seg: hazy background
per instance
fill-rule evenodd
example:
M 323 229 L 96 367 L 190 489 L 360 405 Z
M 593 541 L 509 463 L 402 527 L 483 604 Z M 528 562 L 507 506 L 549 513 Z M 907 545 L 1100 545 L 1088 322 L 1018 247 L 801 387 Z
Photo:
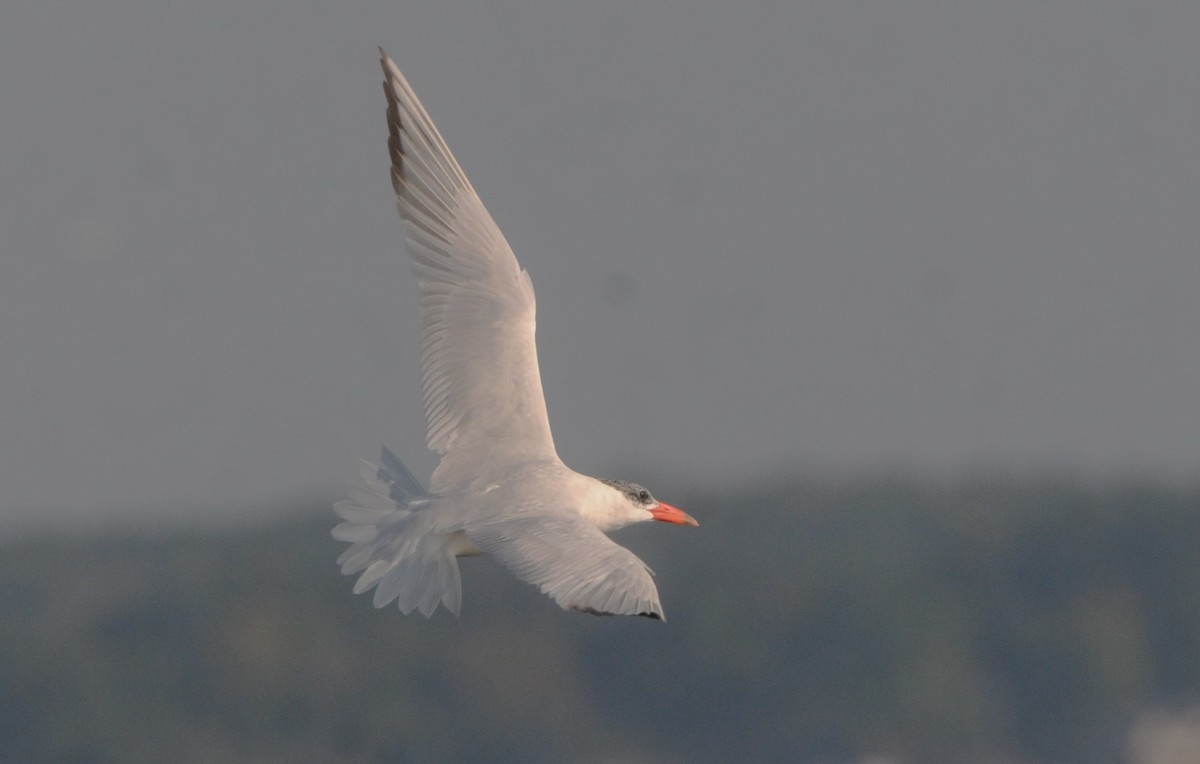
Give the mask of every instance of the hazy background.
M 139 509 L 241 507 L 332 492 L 385 442 L 424 473 L 416 299 L 389 187 L 377 43 L 406 70 L 538 288 L 542 370 L 560 454 L 580 470 L 646 479 L 662 493 L 796 474 L 1048 472 L 1190 481 L 1200 454 L 1200 213 L 1199 5 L 1191 2 L 961 3 L 606 3 L 26 2 L 7 2 L 0 23 L 0 504 L 5 517 L 76 517 Z
M 457 764 L 686 764 L 711 761 L 792 764 L 1198 764 L 1200 756 L 1200 493 L 1130 486 L 1091 491 L 1053 480 L 1015 484 L 992 480 L 940 490 L 895 480 L 685 496 L 703 523 L 697 530 L 642 526 L 618 536 L 656 568 L 668 621 L 567 614 L 484 558 L 463 559 L 463 617 L 402 615 L 394 607 L 376 611 L 331 564 L 341 546 L 328 535 L 328 505 L 316 504 L 251 528 L 226 526 L 145 533 L 107 527 L 91 534 L 39 533 L 0 545 L 0 761 L 76 764 L 294 764 Z

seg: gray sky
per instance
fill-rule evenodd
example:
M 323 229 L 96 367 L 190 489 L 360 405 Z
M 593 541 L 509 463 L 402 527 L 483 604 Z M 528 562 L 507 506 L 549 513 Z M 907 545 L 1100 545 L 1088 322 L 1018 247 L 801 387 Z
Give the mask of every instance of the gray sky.
M 334 491 L 383 442 L 427 472 L 419 389 L 416 296 L 388 183 L 384 106 L 374 46 L 384 45 L 408 74 L 539 290 L 541 364 L 559 452 L 576 469 L 643 480 L 659 492 L 785 474 L 910 469 L 935 476 L 990 469 L 1189 479 L 1200 461 L 1200 5 L 1193 2 L 658 3 L 476 3 L 148 2 L 48 3 L 19 0 L 5 4 L 0 38 L 0 512 L 12 516 L 100 513 L 172 505 L 202 511 Z

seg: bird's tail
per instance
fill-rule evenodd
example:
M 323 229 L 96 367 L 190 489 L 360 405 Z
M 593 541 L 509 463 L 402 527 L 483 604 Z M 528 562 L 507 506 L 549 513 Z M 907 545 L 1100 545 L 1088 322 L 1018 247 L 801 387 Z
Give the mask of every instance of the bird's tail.
M 415 609 L 429 618 L 440 603 L 457 616 L 461 603 L 461 580 L 452 544 L 446 535 L 431 531 L 418 509 L 431 500 L 417 480 L 393 453 L 383 448 L 379 466 L 364 461 L 360 481 L 350 484 L 349 499 L 336 503 L 335 511 L 344 521 L 332 530 L 333 537 L 352 544 L 337 560 L 343 574 L 362 573 L 352 590 L 357 594 L 376 586 L 373 602 L 376 607 L 383 607 L 395 598 L 401 611 L 407 614 Z

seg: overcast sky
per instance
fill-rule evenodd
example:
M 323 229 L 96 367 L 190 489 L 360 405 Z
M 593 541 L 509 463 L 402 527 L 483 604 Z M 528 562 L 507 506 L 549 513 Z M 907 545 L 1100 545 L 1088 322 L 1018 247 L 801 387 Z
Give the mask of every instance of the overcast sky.
M 559 453 L 578 470 L 644 480 L 660 493 L 783 476 L 906 470 L 936 477 L 991 470 L 1190 480 L 1200 462 L 1200 7 L 1190 2 L 641 3 L 479 2 L 41 2 L 9 0 L 0 21 L 0 512 L 10 516 L 89 514 L 180 505 L 200 512 L 331 493 L 385 442 L 425 474 L 435 462 L 423 449 L 416 296 L 389 187 L 384 109 L 375 45 L 384 45 L 411 79 L 538 289 L 540 360 Z

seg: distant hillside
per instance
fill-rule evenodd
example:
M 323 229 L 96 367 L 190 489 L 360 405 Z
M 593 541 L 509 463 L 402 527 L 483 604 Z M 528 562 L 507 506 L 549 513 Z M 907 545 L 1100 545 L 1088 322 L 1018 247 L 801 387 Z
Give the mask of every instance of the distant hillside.
M 656 568 L 668 622 L 568 614 L 485 559 L 464 560 L 464 617 L 404 617 L 354 594 L 333 563 L 342 546 L 328 536 L 334 516 L 322 507 L 253 529 L 23 537 L 0 545 L 0 762 L 36 762 L 852 762 L 875 754 L 899 762 L 1125 762 L 1130 727 L 1152 708 L 1184 708 L 1200 700 L 1200 495 L 1132 485 L 1099 492 L 1064 484 L 997 483 L 933 490 L 899 482 L 796 488 L 763 495 L 696 499 L 686 506 L 702 522 L 699 530 L 643 526 L 617 535 Z

